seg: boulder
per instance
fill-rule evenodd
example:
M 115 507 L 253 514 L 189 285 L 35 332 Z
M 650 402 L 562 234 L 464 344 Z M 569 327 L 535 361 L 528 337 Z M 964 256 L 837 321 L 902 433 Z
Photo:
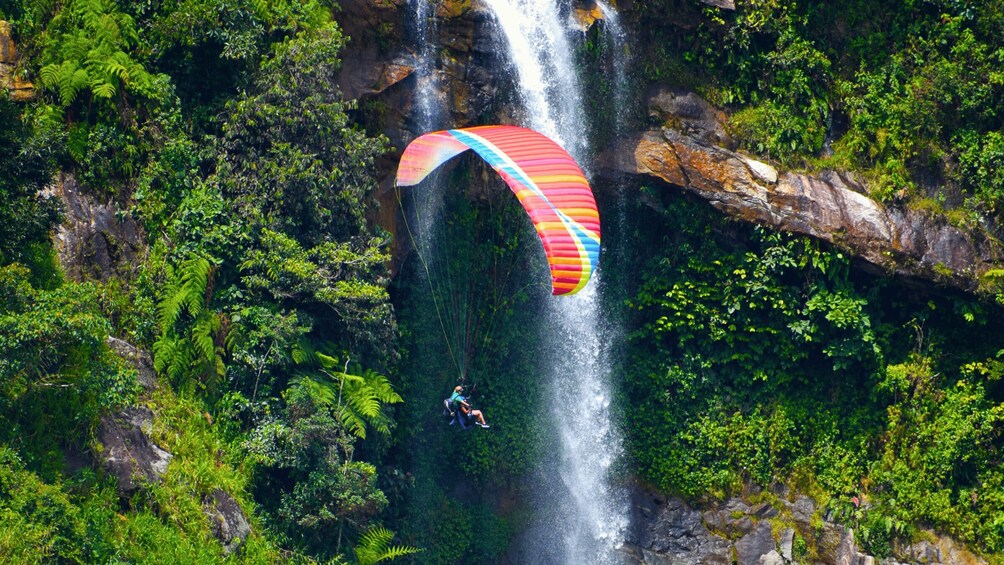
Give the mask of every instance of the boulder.
M 803 495 L 798 495 L 790 507 L 793 520 L 798 527 L 804 530 L 809 530 L 812 517 L 815 512 L 815 503 L 810 497 Z
M 908 545 L 895 547 L 895 558 L 904 563 L 936 564 L 953 565 L 985 565 L 987 561 L 954 542 L 951 538 L 937 535 L 934 531 L 927 530 L 922 533 L 926 538 Z
M 145 241 L 141 227 L 134 219 L 123 213 L 117 204 L 110 200 L 101 203 L 98 198 L 82 190 L 73 175 L 65 172 L 59 175 L 55 183 L 46 189 L 46 195 L 60 197 L 66 216 L 54 235 L 54 243 L 63 271 L 75 281 L 90 280 L 106 281 L 118 274 L 127 279 L 146 251 Z
M 736 561 L 738 565 L 760 565 L 761 559 L 771 553 L 776 553 L 776 544 L 773 538 L 770 523 L 767 521 L 760 521 L 752 531 L 741 538 L 734 545 L 736 556 Z
M 793 561 L 793 553 L 794 531 L 792 528 L 786 528 L 781 536 L 780 545 L 780 555 L 785 561 Z
M 158 387 L 156 375 L 151 354 L 144 350 L 139 349 L 125 341 L 109 336 L 106 341 L 112 351 L 136 368 L 138 375 L 137 379 L 139 383 L 146 392 L 152 392 Z
M 723 126 L 726 117 L 725 113 L 717 109 L 693 92 L 665 87 L 658 87 L 649 93 L 648 107 L 649 119 L 656 124 L 670 127 L 704 143 L 726 147 L 730 147 L 732 143 Z
M 228 555 L 240 549 L 252 530 L 238 503 L 226 492 L 217 488 L 203 501 L 203 510 L 209 521 L 211 531 L 223 546 L 224 554 Z
M 173 456 L 156 445 L 150 438 L 152 428 L 153 412 L 146 407 L 130 407 L 118 413 L 101 416 L 98 432 L 98 438 L 102 447 L 97 455 L 99 462 L 104 469 L 118 479 L 118 491 L 121 498 L 127 499 L 138 490 L 144 482 L 157 483 L 162 479 Z

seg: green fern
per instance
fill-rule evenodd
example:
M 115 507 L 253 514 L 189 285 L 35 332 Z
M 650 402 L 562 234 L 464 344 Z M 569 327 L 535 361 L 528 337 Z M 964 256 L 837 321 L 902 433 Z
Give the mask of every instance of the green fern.
M 155 370 L 168 376 L 172 381 L 181 385 L 198 382 L 211 388 L 226 373 L 223 358 L 232 343 L 227 320 L 222 314 L 211 309 L 213 265 L 208 257 L 194 256 L 184 261 L 176 270 L 168 269 L 168 276 L 171 281 L 158 307 L 157 325 L 159 336 L 153 347 Z
M 409 555 L 418 553 L 422 550 L 415 547 L 402 545 L 396 546 L 389 546 L 394 536 L 394 532 L 386 528 L 376 526 L 368 529 L 360 538 L 354 549 L 358 565 L 373 565 L 380 562 L 392 560 Z
M 305 387 L 316 403 L 333 409 L 342 425 L 352 434 L 364 440 L 369 428 L 383 435 L 389 435 L 392 420 L 385 411 L 385 405 L 403 402 L 402 397 L 395 391 L 387 378 L 371 370 L 365 370 L 360 374 L 347 373 L 348 364 L 341 365 L 336 357 L 315 350 L 306 343 L 302 343 L 292 351 L 292 359 L 301 369 L 301 373 L 294 378 L 295 382 Z
M 128 50 L 139 41 L 133 18 L 120 11 L 114 0 L 71 0 L 53 20 L 52 29 L 63 30 L 56 41 L 46 46 L 42 59 L 47 62 L 40 71 L 43 86 L 56 92 L 63 107 L 69 107 L 78 97 L 87 92 L 95 99 L 111 99 L 124 89 L 139 94 L 146 94 L 153 85 L 153 78 L 142 65 L 128 56 Z

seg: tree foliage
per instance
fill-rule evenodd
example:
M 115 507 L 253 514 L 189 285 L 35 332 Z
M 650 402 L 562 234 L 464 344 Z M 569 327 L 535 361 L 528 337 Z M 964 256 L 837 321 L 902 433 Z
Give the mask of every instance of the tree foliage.
M 217 178 L 224 194 L 234 200 L 237 211 L 250 221 L 260 222 L 262 226 L 293 235 L 302 244 L 309 247 L 331 240 L 349 240 L 365 231 L 364 202 L 373 186 L 372 169 L 375 158 L 384 151 L 383 141 L 369 137 L 350 123 L 346 112 L 352 108 L 352 103 L 343 101 L 336 85 L 335 74 L 341 64 L 337 56 L 345 40 L 336 27 L 330 26 L 309 34 L 302 34 L 277 46 L 272 57 L 263 62 L 255 90 L 228 103 L 220 149 Z
M 210 562 L 222 559 L 218 545 L 209 537 L 202 504 L 215 488 L 227 490 L 251 512 L 250 492 L 261 496 L 259 513 L 270 521 L 266 542 L 250 539 L 242 550 L 253 561 L 268 555 L 273 540 L 301 558 L 342 560 L 387 504 L 374 464 L 363 459 L 369 443 L 385 441 L 394 426 L 392 405 L 403 402 L 392 383 L 396 327 L 387 289 L 388 238 L 369 226 L 376 158 L 385 151 L 385 141 L 365 135 L 346 114 L 354 108 L 333 85 L 345 39 L 331 20 L 331 3 L 196 0 L 126 3 L 110 0 L 28 3 L 12 0 L 0 6 L 23 29 L 39 32 L 24 40 L 22 52 L 38 54 L 26 67 L 46 90 L 38 102 L 18 107 L 2 99 L 1 164 L 0 293 L 4 298 L 0 321 L 0 415 L 5 425 L 0 441 L 27 456 L 29 470 L 58 476 L 63 446 L 92 444 L 98 415 L 135 399 L 135 377 L 104 343 L 111 332 L 152 350 L 160 382 L 185 393 L 145 392 L 144 402 L 157 410 L 153 440 L 175 456 L 163 481 L 122 506 L 124 516 L 94 534 L 101 553 L 84 551 L 76 538 L 63 550 L 45 522 L 19 507 L 3 523 L 35 532 L 5 554 L 84 561 L 169 559 Z M 53 202 L 39 195 L 56 163 L 89 196 L 116 204 L 120 214 L 138 220 L 150 250 L 135 267 L 135 277 L 98 284 L 61 280 L 49 239 L 58 214 Z M 383 562 L 412 552 L 407 546 L 390 546 L 382 528 L 370 535 L 360 554 Z M 63 501 L 74 529 L 84 506 L 70 496 Z M 65 498 L 74 488 L 54 481 L 51 491 Z M 328 347 L 342 360 L 350 355 L 359 363 L 340 367 Z M 17 466 L 3 458 L 0 474 Z M 103 497 L 96 514 L 112 507 Z
M 893 8 L 868 0 L 794 4 L 767 0 L 736 3 L 735 11 L 678 0 L 646 0 L 637 7 L 642 43 L 651 54 L 645 65 L 648 76 L 698 89 L 710 99 L 730 109 L 729 129 L 740 146 L 788 166 L 833 167 L 864 171 L 872 194 L 882 201 L 962 210 L 953 216 L 972 225 L 979 216 L 999 219 L 1000 165 L 995 143 L 1004 126 L 1002 101 L 1004 52 L 997 41 L 1002 13 L 1000 2 L 914 2 Z M 677 14 L 672 22 L 665 21 L 667 12 Z
M 704 233 L 703 239 L 657 230 L 661 251 L 648 262 L 630 304 L 635 312 L 624 393 L 631 403 L 632 425 L 627 429 L 632 453 L 644 480 L 688 497 L 726 496 L 749 488 L 787 482 L 824 493 L 835 516 L 853 526 L 867 551 L 876 556 L 891 556 L 895 544 L 916 534 L 921 525 L 932 526 L 993 553 L 1004 549 L 995 522 L 1004 508 L 993 490 L 1001 482 L 1000 340 L 993 338 L 996 307 L 967 298 L 932 297 L 914 300 L 899 294 L 897 287 L 856 275 L 843 254 L 803 238 L 738 227 L 684 202 L 661 197 L 663 217 L 687 218 L 682 233 Z
M 47 239 L 59 217 L 59 207 L 55 199 L 41 194 L 53 171 L 52 148 L 47 145 L 53 141 L 42 132 L 36 132 L 23 120 L 19 106 L 0 95 L 0 266 L 13 262 L 32 263 L 32 256 Z

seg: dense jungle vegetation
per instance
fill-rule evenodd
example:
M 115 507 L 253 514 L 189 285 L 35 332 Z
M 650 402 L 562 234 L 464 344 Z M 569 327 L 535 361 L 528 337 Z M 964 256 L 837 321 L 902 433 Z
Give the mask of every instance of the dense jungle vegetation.
M 547 442 L 533 321 L 548 293 L 524 269 L 535 234 L 506 228 L 521 217 L 510 201 L 460 189 L 486 176 L 469 160 L 452 171 L 438 240 L 460 242 L 421 262 L 414 253 L 390 279 L 391 236 L 372 223 L 380 160 L 394 151 L 334 86 L 345 42 L 333 0 L 0 0 L 0 18 L 11 22 L 25 74 L 40 90 L 32 103 L 0 99 L 0 562 L 374 562 L 396 556 L 432 563 L 498 559 L 531 511 L 519 497 Z M 954 536 L 990 557 L 1004 555 L 1004 473 L 1001 469 L 1004 333 L 1000 294 L 991 275 L 979 297 L 865 272 L 840 251 L 811 240 L 735 223 L 667 187 L 637 186 L 627 191 L 629 226 L 607 230 L 607 314 L 625 325 L 628 338 L 615 372 L 629 453 L 622 475 L 694 501 L 752 492 L 769 500 L 772 485 L 785 484 L 814 496 L 829 515 L 856 527 L 865 549 L 880 557 L 928 527 Z M 841 0 L 830 2 L 738 1 L 734 12 L 690 0 L 637 0 L 630 10 L 640 87 L 652 81 L 693 89 L 729 111 L 731 134 L 740 147 L 784 167 L 850 169 L 867 178 L 873 197 L 892 205 L 921 207 L 959 225 L 1000 234 L 1004 174 L 1004 2 Z M 67 277 L 58 263 L 51 237 L 65 211 L 41 189 L 70 174 L 82 189 L 141 225 L 146 253 L 110 276 Z M 103 449 L 96 437 L 100 416 L 137 403 L 155 409 L 154 440 L 174 455 L 163 480 L 122 501 L 110 476 L 77 460 Z M 440 422 L 441 401 L 458 376 L 444 340 L 429 279 L 448 281 L 467 319 L 487 320 L 459 370 L 479 386 L 477 400 L 493 419 L 493 433 L 456 435 Z M 217 487 L 233 495 L 250 519 L 252 533 L 238 555 L 225 556 L 201 508 Z M 108 335 L 151 351 L 161 387 L 150 392 L 137 386 L 135 370 L 109 350 Z M 800 540 L 800 557 L 812 557 L 812 540 Z

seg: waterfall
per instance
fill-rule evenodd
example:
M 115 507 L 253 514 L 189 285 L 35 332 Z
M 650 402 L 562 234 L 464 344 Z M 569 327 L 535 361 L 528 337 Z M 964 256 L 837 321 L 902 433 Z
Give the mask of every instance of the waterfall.
M 440 90 L 434 71 L 436 62 L 436 46 L 432 38 L 437 31 L 431 10 L 436 6 L 431 0 L 409 0 L 410 14 L 413 18 L 409 27 L 411 40 L 415 54 L 415 75 L 417 82 L 415 90 L 415 112 L 411 115 L 414 122 L 413 131 L 423 133 L 439 126 L 443 112 L 442 104 L 435 97 Z
M 597 5 L 603 15 L 604 37 L 611 56 L 610 64 L 613 76 L 613 82 L 614 126 L 617 134 L 622 134 L 627 126 L 627 113 L 630 106 L 627 74 L 629 62 L 627 32 L 621 24 L 618 12 L 612 7 L 601 0 L 597 0 Z
M 581 87 L 572 53 L 572 45 L 566 30 L 566 21 L 562 19 L 554 0 L 488 0 L 487 4 L 494 14 L 504 36 L 510 69 L 516 78 L 524 114 L 525 125 L 550 137 L 576 158 L 582 165 L 587 147 L 588 124 L 585 114 Z
M 411 130 L 419 134 L 443 128 L 443 117 L 445 113 L 445 104 L 437 96 L 442 90 L 435 70 L 436 64 L 436 23 L 433 17 L 435 4 L 432 0 L 409 0 L 408 37 L 415 56 L 414 75 L 416 82 L 413 111 L 410 116 L 412 122 Z M 441 214 L 443 205 L 443 191 L 440 185 L 436 189 L 408 191 L 411 203 L 408 221 L 416 249 L 431 256 L 434 248 L 433 227 Z M 438 185 L 438 173 L 433 173 L 428 183 Z
M 627 496 L 611 483 L 609 473 L 621 454 L 621 438 L 611 420 L 610 347 L 615 332 L 608 327 L 600 309 L 602 284 L 600 268 L 585 289 L 573 297 L 551 297 L 542 318 L 542 336 L 550 353 L 541 372 L 549 381 L 549 420 L 556 429 L 556 457 L 543 462 L 542 478 L 537 489 L 539 525 L 522 550 L 537 563 L 611 563 L 619 561 L 616 551 L 627 525 Z M 503 35 L 511 73 L 516 80 L 524 124 L 551 137 L 578 160 L 588 175 L 588 126 L 581 83 L 573 55 L 573 44 L 568 20 L 553 0 L 486 0 Z

